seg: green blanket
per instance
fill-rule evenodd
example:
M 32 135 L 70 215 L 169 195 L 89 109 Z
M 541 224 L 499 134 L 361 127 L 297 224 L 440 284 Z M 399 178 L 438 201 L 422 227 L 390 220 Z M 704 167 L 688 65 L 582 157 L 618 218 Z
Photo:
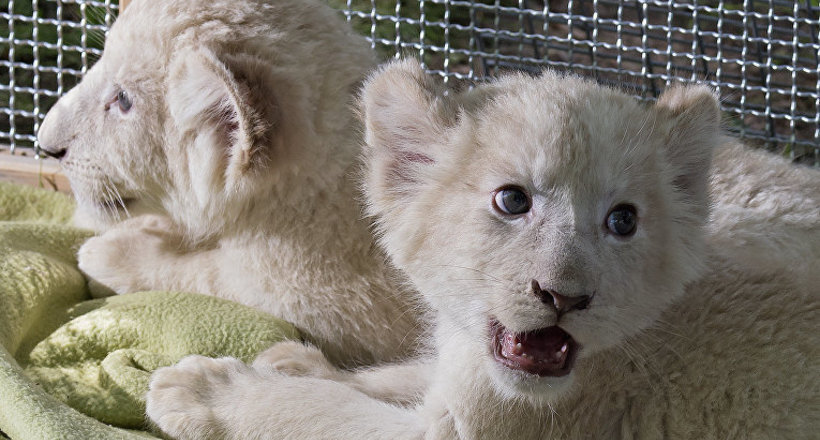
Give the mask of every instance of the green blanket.
M 275 342 L 287 338 L 299 338 L 298 332 L 289 324 L 251 308 L 204 295 L 167 292 L 147 292 L 90 300 L 85 279 L 77 267 L 75 252 L 90 233 L 68 226 L 73 207 L 71 200 L 60 194 L 0 182 L 0 433 L 15 439 L 80 439 L 151 438 L 144 430 L 144 397 L 151 371 L 193 353 L 209 356 L 233 356 L 248 360 Z

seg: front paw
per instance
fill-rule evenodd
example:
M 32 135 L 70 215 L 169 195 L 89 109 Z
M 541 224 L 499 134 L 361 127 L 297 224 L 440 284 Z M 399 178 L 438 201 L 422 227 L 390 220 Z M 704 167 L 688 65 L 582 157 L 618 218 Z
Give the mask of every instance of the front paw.
M 166 435 L 176 439 L 211 439 L 224 437 L 225 430 L 216 416 L 216 406 L 224 404 L 224 400 L 229 400 L 231 389 L 235 387 L 234 381 L 236 377 L 251 370 L 248 366 L 235 358 L 224 358 L 214 359 L 201 356 L 188 356 L 172 367 L 160 368 L 153 373 L 146 398 L 146 414 L 150 421 Z
M 138 290 L 139 281 L 135 275 L 128 267 L 128 261 L 131 248 L 129 241 L 120 230 L 112 230 L 101 236 L 93 237 L 86 241 L 80 248 L 77 255 L 79 268 L 86 276 L 91 296 L 97 298 L 111 295 L 113 293 L 119 294 L 131 292 Z
M 159 216 L 147 215 L 126 220 L 100 236 L 90 238 L 80 248 L 78 254 L 78 266 L 87 276 L 89 289 L 93 297 L 109 296 L 113 293 L 121 294 L 143 290 L 152 286 L 143 286 L 140 274 L 142 265 L 157 264 L 157 257 L 164 247 L 173 241 L 173 233 L 175 229 L 169 220 Z
M 260 354 L 253 362 L 253 367 L 258 369 L 271 368 L 277 371 L 293 376 L 306 376 L 343 382 L 347 377 L 348 373 L 332 365 L 318 348 L 293 341 L 285 341 L 274 345 Z

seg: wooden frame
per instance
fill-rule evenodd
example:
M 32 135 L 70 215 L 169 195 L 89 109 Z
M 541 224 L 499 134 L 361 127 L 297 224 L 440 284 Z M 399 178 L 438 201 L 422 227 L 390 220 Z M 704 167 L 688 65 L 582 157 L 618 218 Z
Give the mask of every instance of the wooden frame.
M 0 181 L 6 181 L 44 188 L 67 193 L 71 192 L 69 181 L 61 172 L 59 163 L 55 160 L 45 158 L 35 159 L 31 156 L 13 155 L 9 153 L 7 149 L 0 148 Z

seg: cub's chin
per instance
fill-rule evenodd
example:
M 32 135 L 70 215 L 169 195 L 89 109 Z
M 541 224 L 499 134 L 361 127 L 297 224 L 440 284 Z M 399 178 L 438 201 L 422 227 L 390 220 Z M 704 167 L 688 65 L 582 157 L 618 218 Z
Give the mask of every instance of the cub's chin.
M 80 227 L 93 230 L 99 232 L 103 232 L 120 222 L 128 218 L 140 215 L 154 213 L 142 200 L 132 197 L 123 197 L 119 198 L 107 198 L 96 200 L 78 200 L 78 206 L 75 212 L 73 220 L 74 225 Z
M 565 392 L 573 382 L 573 369 L 581 347 L 569 333 L 559 326 L 550 326 L 523 332 L 512 332 L 497 320 L 490 320 L 489 329 L 489 351 L 491 360 L 490 375 L 504 394 L 529 397 L 541 401 L 551 401 Z

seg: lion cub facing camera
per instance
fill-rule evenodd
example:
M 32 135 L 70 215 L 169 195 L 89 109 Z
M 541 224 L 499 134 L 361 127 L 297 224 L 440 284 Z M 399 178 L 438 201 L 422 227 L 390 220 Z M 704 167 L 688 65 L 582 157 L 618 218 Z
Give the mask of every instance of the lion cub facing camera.
M 375 63 L 368 43 L 349 28 L 338 12 L 317 0 L 134 0 L 112 27 L 103 55 L 79 85 L 62 98 L 49 113 L 39 133 L 40 144 L 47 153 L 60 157 L 78 201 L 77 221 L 105 233 L 82 246 L 78 262 L 98 294 L 156 290 L 190 291 L 218 296 L 255 307 L 291 321 L 337 363 L 354 364 L 397 359 L 411 353 L 416 336 L 416 316 L 405 312 L 413 306 L 410 291 L 395 281 L 363 218 L 352 170 L 361 145 L 360 127 L 351 108 L 358 86 Z
M 390 64 L 368 81 L 362 98 L 366 122 L 366 189 L 371 211 L 377 218 L 382 243 L 395 264 L 405 272 L 434 311 L 429 386 L 416 408 L 394 406 L 367 396 L 345 381 L 287 376 L 259 362 L 250 367 L 236 360 L 192 357 L 155 373 L 148 396 L 147 415 L 165 432 L 178 438 L 357 439 L 415 439 L 812 438 L 820 428 L 817 420 L 820 302 L 815 287 L 782 269 L 792 262 L 772 258 L 769 270 L 744 266 L 741 247 L 713 249 L 708 233 L 710 161 L 721 142 L 718 103 L 710 90 L 699 86 L 670 88 L 654 105 L 642 105 L 629 96 L 582 79 L 545 72 L 539 79 L 514 74 L 462 95 L 444 98 L 414 61 Z M 802 212 L 816 221 L 817 197 Z M 817 181 L 817 173 L 807 170 L 808 181 Z M 306 348 L 293 359 L 316 353 Z

